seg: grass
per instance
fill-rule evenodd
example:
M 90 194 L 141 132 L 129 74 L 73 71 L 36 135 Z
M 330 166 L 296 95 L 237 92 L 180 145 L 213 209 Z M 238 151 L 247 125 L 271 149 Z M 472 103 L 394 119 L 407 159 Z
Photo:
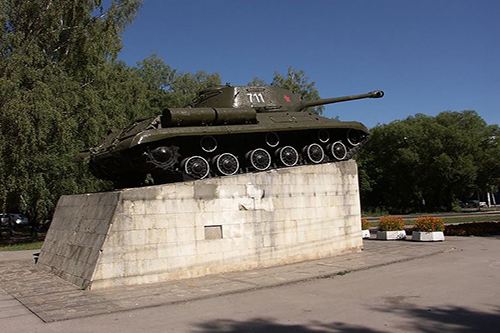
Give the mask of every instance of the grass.
M 383 209 L 367 210 L 362 210 L 361 214 L 363 218 L 364 217 L 372 218 L 375 217 L 390 216 L 394 215 L 399 216 L 411 215 L 412 216 L 423 216 L 430 215 L 428 216 L 437 215 L 452 215 L 474 213 L 484 213 L 486 214 L 493 211 L 497 211 L 500 209 L 494 208 L 482 208 L 481 210 L 475 209 L 470 210 L 464 209 L 454 211 L 450 211 L 422 212 L 400 213 L 396 213 L 392 214 L 387 211 Z
M 496 215 L 497 216 L 482 216 L 460 217 L 444 217 L 442 218 L 445 225 L 447 224 L 458 223 L 484 222 L 487 222 L 500 221 L 500 216 Z M 409 220 L 404 220 L 405 227 L 406 226 L 415 224 L 414 223 L 414 219 L 407 219 Z M 370 221 L 373 227 L 377 226 L 378 222 L 379 221 Z M 422 216 L 423 216 L 427 215 L 432 216 L 432 214 L 422 214 Z
M 446 224 L 453 223 L 458 223 L 479 222 L 485 222 L 500 221 L 500 216 L 479 216 L 475 217 L 460 217 L 462 218 L 456 217 L 443 218 L 443 222 Z
M 37 241 L 33 242 L 25 243 L 21 243 L 6 245 L 0 245 L 0 251 L 17 251 L 30 250 L 34 250 L 41 249 L 43 242 L 44 241 Z

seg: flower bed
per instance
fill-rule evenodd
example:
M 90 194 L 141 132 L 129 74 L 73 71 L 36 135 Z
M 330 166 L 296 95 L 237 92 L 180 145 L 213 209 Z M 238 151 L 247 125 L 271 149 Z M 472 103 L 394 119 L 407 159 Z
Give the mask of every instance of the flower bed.
M 428 216 L 417 217 L 414 223 L 413 231 L 429 232 L 438 231 L 444 231 L 444 223 L 442 219 Z
M 370 230 L 369 230 L 371 227 L 371 222 L 370 222 L 365 218 L 361 218 L 362 237 L 364 239 L 370 238 L 371 237 Z
M 368 221 L 369 220 L 365 218 L 361 218 L 361 220 L 362 230 L 366 230 L 370 229 L 372 224 Z
M 385 217 L 380 217 L 377 226 L 379 231 L 393 231 L 404 230 L 404 221 L 402 218 L 398 217 L 384 216 Z
M 427 242 L 440 241 L 444 241 L 445 239 L 443 231 L 444 229 L 444 224 L 442 219 L 428 216 L 423 216 L 416 218 L 412 232 L 412 240 L 415 241 Z
M 466 223 L 450 225 L 446 225 L 443 233 L 447 236 L 481 236 L 496 235 L 500 235 L 500 222 L 477 222 L 473 223 Z
M 385 217 L 380 217 L 379 221 L 377 225 L 378 229 L 377 234 L 377 239 L 384 240 L 403 240 L 407 237 L 404 228 L 404 220 L 399 217 L 383 216 Z
M 363 237 L 364 238 L 369 238 L 371 237 L 370 230 L 372 223 L 367 219 L 363 217 L 362 219 L 361 217 L 361 234 Z

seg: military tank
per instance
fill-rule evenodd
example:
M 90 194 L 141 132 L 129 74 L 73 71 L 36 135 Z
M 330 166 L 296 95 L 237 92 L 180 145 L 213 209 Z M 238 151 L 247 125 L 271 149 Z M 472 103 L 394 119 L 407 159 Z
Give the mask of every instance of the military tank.
M 111 131 L 101 144 L 84 152 L 80 155 L 89 158 L 90 170 L 96 177 L 114 182 L 116 187 L 142 186 L 146 181 L 156 184 L 221 176 L 228 176 L 240 173 L 264 171 L 269 169 L 348 160 L 357 152 L 369 135 L 367 128 L 359 122 L 347 122 L 326 118 L 310 112 L 303 112 L 309 107 L 358 99 L 383 97 L 383 91 L 373 91 L 365 94 L 307 101 L 302 100 L 299 95 L 288 90 L 270 86 L 256 87 L 224 85 L 202 90 L 190 104 L 183 108 L 166 108 L 160 116 L 138 121 L 119 131 Z

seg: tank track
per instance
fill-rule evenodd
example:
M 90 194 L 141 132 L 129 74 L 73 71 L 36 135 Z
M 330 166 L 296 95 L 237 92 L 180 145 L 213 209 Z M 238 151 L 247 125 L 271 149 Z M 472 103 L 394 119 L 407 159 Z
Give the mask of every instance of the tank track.
M 142 186 L 150 184 L 158 184 L 226 176 L 245 173 L 266 171 L 279 168 L 337 162 L 351 159 L 359 150 L 368 137 L 365 133 L 353 129 L 335 130 L 307 130 L 299 133 L 295 131 L 257 133 L 252 135 L 214 136 L 209 135 L 177 138 L 156 142 L 154 146 L 148 146 L 128 152 L 122 161 L 129 161 L 138 172 L 133 174 L 115 176 L 104 170 L 100 170 L 114 180 L 115 186 L 120 187 Z M 119 163 L 115 162 L 109 170 L 114 171 Z M 144 181 L 149 173 L 149 182 Z

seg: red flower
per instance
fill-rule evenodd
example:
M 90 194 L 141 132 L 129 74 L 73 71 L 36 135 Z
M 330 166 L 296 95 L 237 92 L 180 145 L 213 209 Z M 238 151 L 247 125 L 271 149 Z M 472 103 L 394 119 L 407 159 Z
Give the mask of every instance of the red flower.
M 371 222 L 370 222 L 365 218 L 361 218 L 362 231 L 363 230 L 368 230 L 371 226 Z
M 379 218 L 379 221 L 377 226 L 380 231 L 393 231 L 404 230 L 404 221 L 402 218 L 398 217 L 385 216 Z
M 417 218 L 414 223 L 414 231 L 430 232 L 435 231 L 444 231 L 444 223 L 442 219 L 428 216 L 423 216 Z

